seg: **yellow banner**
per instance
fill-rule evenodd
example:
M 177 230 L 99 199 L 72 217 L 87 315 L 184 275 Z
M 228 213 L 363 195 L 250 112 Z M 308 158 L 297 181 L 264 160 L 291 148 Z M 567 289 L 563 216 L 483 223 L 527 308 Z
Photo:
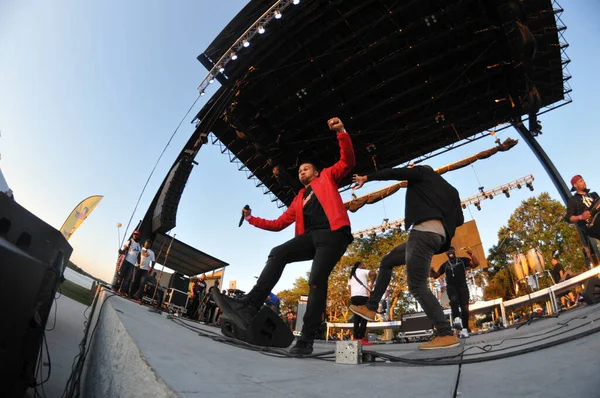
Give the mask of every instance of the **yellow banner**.
M 64 237 L 68 240 L 77 229 L 93 211 L 103 197 L 104 196 L 90 196 L 78 204 L 75 208 L 67 218 L 60 230 Z

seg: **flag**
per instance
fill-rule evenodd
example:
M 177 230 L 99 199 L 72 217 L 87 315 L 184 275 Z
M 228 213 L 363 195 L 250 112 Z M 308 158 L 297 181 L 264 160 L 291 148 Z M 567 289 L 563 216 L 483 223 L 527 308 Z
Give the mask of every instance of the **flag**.
M 79 203 L 67 218 L 60 230 L 64 237 L 69 240 L 72 235 L 83 222 L 91 213 L 95 208 L 103 197 L 104 196 L 91 196 Z

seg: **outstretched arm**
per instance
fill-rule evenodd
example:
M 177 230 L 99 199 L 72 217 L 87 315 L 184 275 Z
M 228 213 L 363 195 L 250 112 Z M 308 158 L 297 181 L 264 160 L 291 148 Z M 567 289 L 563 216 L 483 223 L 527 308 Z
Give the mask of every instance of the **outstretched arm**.
M 339 118 L 333 118 L 328 121 L 328 125 L 330 129 L 337 132 L 337 137 L 340 148 L 340 160 L 329 168 L 332 177 L 336 183 L 337 183 L 355 167 L 355 157 L 352 142 L 348 133 L 346 132 L 343 124 Z
M 423 167 L 415 167 L 411 168 L 407 167 L 401 168 L 390 168 L 366 175 L 362 176 L 354 174 L 353 179 L 354 184 L 353 189 L 359 189 L 368 181 L 376 181 L 391 180 L 402 181 L 406 180 L 411 181 L 411 180 L 416 181 L 422 179 L 422 175 Z
M 292 203 L 284 213 L 280 217 L 275 220 L 268 220 L 257 217 L 251 216 L 251 209 L 244 208 L 242 211 L 245 218 L 250 224 L 258 228 L 271 231 L 280 231 L 284 229 L 290 225 L 295 221 L 296 217 L 296 206 L 297 196 Z

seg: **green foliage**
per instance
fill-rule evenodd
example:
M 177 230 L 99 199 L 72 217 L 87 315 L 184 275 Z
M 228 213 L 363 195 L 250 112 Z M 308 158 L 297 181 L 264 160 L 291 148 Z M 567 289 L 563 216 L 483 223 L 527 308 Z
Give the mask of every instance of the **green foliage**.
M 509 219 L 507 225 L 500 228 L 498 232 L 498 244 L 494 245 L 489 251 L 488 261 L 492 270 L 490 274 L 490 281 L 484 292 L 486 299 L 501 297 L 510 298 L 514 293 L 514 284 L 510 269 L 513 256 L 520 253 L 524 253 L 533 248 L 540 250 L 546 268 L 551 269 L 551 259 L 554 252 L 559 253 L 560 260 L 565 268 L 578 272 L 585 269 L 585 261 L 580 246 L 577 229 L 562 220 L 567 210 L 561 203 L 551 198 L 545 191 L 538 196 L 525 200 L 515 210 Z
M 296 279 L 292 288 L 284 290 L 276 294 L 281 301 L 281 307 L 283 313 L 290 307 L 297 312 L 298 303 L 300 296 L 304 295 L 308 295 L 309 289 L 308 280 L 310 273 L 307 273 L 305 277 L 300 277 Z

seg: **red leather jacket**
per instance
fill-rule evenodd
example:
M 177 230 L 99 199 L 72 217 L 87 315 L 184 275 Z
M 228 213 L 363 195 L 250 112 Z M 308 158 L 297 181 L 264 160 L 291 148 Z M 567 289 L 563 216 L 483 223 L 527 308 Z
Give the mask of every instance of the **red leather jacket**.
M 319 175 L 310 184 L 324 211 L 328 219 L 332 232 L 345 226 L 350 226 L 350 221 L 345 207 L 338 191 L 338 185 L 341 179 L 351 171 L 355 164 L 355 158 L 352 143 L 350 137 L 347 132 L 337 133 L 337 137 L 340 147 L 340 160 L 330 167 L 323 169 Z M 280 231 L 287 227 L 295 221 L 295 236 L 305 233 L 303 211 L 303 196 L 306 188 L 302 188 L 286 211 L 277 220 L 267 220 L 257 217 L 252 216 L 247 219 L 250 224 L 262 229 L 273 231 Z

